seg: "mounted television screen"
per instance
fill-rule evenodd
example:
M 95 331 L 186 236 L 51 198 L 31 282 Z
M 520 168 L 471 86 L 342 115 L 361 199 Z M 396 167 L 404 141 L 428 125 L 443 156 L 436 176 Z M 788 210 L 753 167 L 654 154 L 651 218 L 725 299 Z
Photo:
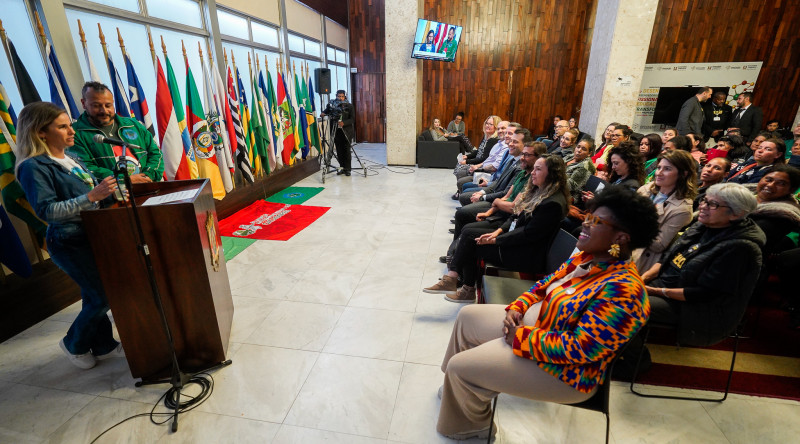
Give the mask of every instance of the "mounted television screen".
M 455 58 L 462 30 L 461 26 L 446 24 L 419 18 L 411 56 L 413 58 L 453 62 Z
M 699 87 L 697 86 L 692 86 L 688 87 L 660 87 L 653 115 L 652 124 L 661 124 L 671 126 L 676 126 L 682 105 L 686 100 L 695 95 Z M 728 93 L 729 87 L 712 87 L 714 93 L 720 92 Z

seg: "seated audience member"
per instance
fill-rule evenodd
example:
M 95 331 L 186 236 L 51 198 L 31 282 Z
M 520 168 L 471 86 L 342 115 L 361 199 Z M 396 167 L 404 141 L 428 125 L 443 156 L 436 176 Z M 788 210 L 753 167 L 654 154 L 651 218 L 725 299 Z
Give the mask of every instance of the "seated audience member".
M 706 346 L 717 342 L 731 334 L 741 316 L 754 289 L 760 272 L 762 255 L 761 249 L 765 241 L 764 232 L 747 216 L 757 207 L 756 199 L 746 188 L 738 184 L 721 183 L 711 186 L 700 203 L 698 219 L 669 249 L 656 264 L 642 274 L 651 302 L 651 321 L 678 326 L 678 343 L 687 345 Z
M 661 135 L 662 141 L 662 145 L 666 145 L 666 143 L 676 136 L 678 135 L 678 134 L 677 130 L 673 127 L 667 127 L 663 132 L 662 137 Z
M 555 137 L 551 143 L 547 147 L 548 153 L 551 153 L 560 148 L 561 144 L 561 138 L 569 128 L 569 123 L 565 120 L 560 120 L 555 126 Z
M 728 158 L 731 162 L 732 166 L 731 167 L 732 170 L 738 166 L 738 164 L 743 164 L 750 155 L 750 149 L 745 145 L 744 140 L 740 136 L 728 134 L 728 135 L 718 138 L 716 147 L 712 149 L 707 150 L 707 157 L 711 158 L 720 156 L 721 155 Z
M 496 304 L 479 304 L 465 307 L 459 312 L 441 368 L 444 373 L 437 432 L 454 439 L 487 438 L 491 417 L 491 400 L 500 392 L 519 397 L 569 404 L 585 401 L 595 393 L 598 386 L 610 376 L 606 371 L 611 361 L 648 320 L 649 304 L 639 276 L 629 259 L 632 250 L 649 244 L 658 232 L 656 217 L 652 204 L 631 190 L 610 187 L 589 204 L 592 212 L 586 219 L 577 246 L 580 252 L 573 256 L 554 273 L 541 280 L 507 307 Z
M 746 163 L 744 167 L 734 174 L 730 174 L 726 181 L 737 183 L 756 183 L 777 164 L 784 164 L 786 148 L 782 140 L 773 138 L 761 142 L 753 155 L 753 161 L 750 163 Z
M 765 261 L 770 255 L 779 253 L 779 246 L 785 236 L 791 232 L 800 230 L 800 206 L 793 195 L 800 187 L 800 170 L 784 164 L 777 164 L 756 184 L 747 184 L 748 189 L 752 190 L 755 185 L 755 194 L 758 204 L 755 210 L 749 216 L 755 221 L 766 235 L 766 243 L 763 250 Z
M 578 140 L 579 131 L 575 129 L 569 129 L 560 137 L 560 145 L 550 153 L 560 155 L 565 162 L 569 161 L 573 157 L 574 153 L 574 149 L 576 144 Z
M 792 136 L 794 137 L 785 140 L 785 145 L 787 146 L 787 150 L 788 152 L 790 148 L 794 146 L 796 142 L 800 141 L 800 123 L 798 123 L 792 130 Z M 787 159 L 790 154 L 791 153 L 787 152 Z
M 566 164 L 567 183 L 574 203 L 578 201 L 582 198 L 582 191 L 588 180 L 596 171 L 590 157 L 594 149 L 594 140 L 590 138 L 586 138 L 578 142 L 574 150 L 574 156 Z
M 765 130 L 768 132 L 775 132 L 779 129 L 780 125 L 780 124 L 779 120 L 773 119 L 766 122 Z
M 736 167 L 731 169 L 730 176 L 737 173 L 746 166 L 750 164 L 755 162 L 754 157 L 755 152 L 759 147 L 761 143 L 769 138 L 771 133 L 764 131 L 760 131 L 753 139 L 749 145 L 750 151 L 748 155 L 743 162 L 739 163 Z
M 504 190 L 484 195 L 485 189 L 473 194 L 471 201 L 467 203 L 456 211 L 453 241 L 448 249 L 447 256 L 439 258 L 442 263 L 449 263 L 447 258 L 451 259 L 462 230 L 478 222 L 482 222 L 474 227 L 488 227 L 487 232 L 499 228 L 512 213 L 514 201 L 524 190 L 535 162 L 546 150 L 545 144 L 541 142 L 526 142 L 523 147 L 518 166 L 514 168 L 513 177 Z
M 657 166 L 657 157 L 661 152 L 662 144 L 661 137 L 655 133 L 651 133 L 644 136 L 639 143 L 639 152 L 644 158 L 645 179 L 645 183 L 651 182 Z
M 447 137 L 466 136 L 465 129 L 465 123 L 463 120 L 464 116 L 464 112 L 460 110 L 456 115 L 454 119 L 448 124 L 447 131 Z
M 608 125 L 601 136 L 601 141 L 600 145 L 595 148 L 595 153 L 592 157 L 592 162 L 596 166 L 600 163 L 599 159 L 606 159 L 606 150 L 611 147 L 611 141 L 615 128 L 620 124 L 616 122 L 612 122 L 612 123 Z M 602 160 L 602 164 L 604 164 L 606 160 Z
M 428 129 L 434 141 L 448 141 L 448 138 L 446 136 L 446 131 L 441 126 L 439 118 L 435 118 L 432 123 L 432 124 Z
M 633 190 L 639 189 L 644 179 L 643 157 L 640 155 L 635 143 L 627 140 L 609 151 L 610 174 L 607 181 L 611 184 L 625 186 Z M 588 196 L 584 193 L 585 199 L 589 199 L 593 196 Z
M 691 142 L 689 138 L 685 136 L 676 135 L 663 144 L 663 151 L 680 150 L 690 152 L 691 148 Z
M 794 140 L 794 142 L 789 153 L 789 157 L 788 164 L 796 168 L 800 168 L 800 139 Z
M 459 182 L 462 186 L 462 191 L 458 199 L 462 205 L 466 205 L 477 200 L 478 196 L 473 200 L 473 195 L 481 190 L 482 194 L 500 192 L 506 188 L 518 170 L 520 157 L 524 144 L 534 143 L 528 130 L 523 128 L 514 130 L 511 134 L 512 127 L 508 128 L 506 137 L 508 140 L 508 149 L 502 160 L 500 167 L 491 177 L 489 182 L 481 181 L 477 184 L 471 182 L 465 183 Z
M 800 248 L 795 248 L 783 252 L 778 255 L 775 261 L 776 265 L 776 272 L 779 277 L 780 281 L 781 294 L 789 298 L 788 303 L 788 308 L 790 312 L 790 318 L 789 323 L 791 329 L 800 329 L 800 292 L 798 292 L 796 287 L 797 277 L 797 270 L 800 270 Z
M 489 233 L 479 230 L 466 229 L 461 232 L 448 273 L 436 284 L 423 290 L 424 292 L 446 294 L 445 299 L 452 302 L 470 303 L 475 301 L 475 281 L 478 270 L 477 259 L 482 258 L 496 265 L 518 271 L 539 272 L 543 270 L 547 250 L 550 243 L 559 228 L 559 223 L 567 213 L 568 202 L 570 198 L 567 187 L 564 162 L 559 156 L 545 155 L 536 161 L 525 190 L 515 201 L 512 216 L 508 218 L 502 227 Z M 459 276 L 464 284 L 458 289 Z
M 610 161 L 610 150 L 616 147 L 619 147 L 621 143 L 629 141 L 632 134 L 632 129 L 626 125 L 619 124 L 615 126 L 610 139 L 610 146 L 605 151 L 605 156 L 602 156 L 593 161 L 598 171 L 606 173 L 606 176 L 610 174 L 607 168 L 608 164 Z
M 499 116 L 489 116 L 485 121 L 483 127 L 483 138 L 477 149 L 471 149 L 457 165 L 454 173 L 458 179 L 472 174 L 469 171 L 470 166 L 482 163 L 488 155 L 492 147 L 498 142 L 497 133 L 497 126 L 501 120 Z M 462 142 L 465 141 L 471 148 L 471 145 L 466 137 L 457 135 L 457 139 Z M 452 197 L 457 200 L 457 194 Z
M 497 167 L 506 159 L 505 155 L 508 148 L 508 141 L 514 130 L 507 121 L 500 121 L 497 125 L 497 131 L 496 135 L 498 142 L 489 150 L 489 154 L 483 162 L 479 164 L 469 165 L 468 170 L 469 174 L 457 179 L 457 188 L 459 192 L 463 190 L 464 185 L 473 182 L 474 174 L 480 172 L 495 172 Z M 484 187 L 488 182 L 479 185 Z M 479 184 L 471 184 L 476 187 Z
M 690 145 L 690 153 L 699 166 L 700 165 L 704 164 L 706 160 L 705 151 L 705 140 L 702 134 L 696 133 L 690 133 L 685 136 L 689 139 Z
M 696 193 L 696 163 L 690 154 L 684 151 L 674 150 L 665 152 L 659 155 L 654 181 L 639 188 L 638 193 L 648 198 L 655 204 L 659 219 L 659 225 L 660 231 L 658 237 L 644 250 L 634 252 L 633 259 L 640 272 L 646 271 L 659 259 L 662 252 L 666 250 L 681 229 L 689 224 L 692 219 L 692 200 Z
M 710 186 L 722 182 L 730 169 L 731 162 L 726 157 L 718 157 L 709 161 L 702 167 L 698 185 L 698 193 L 693 202 L 693 211 L 697 211 L 699 205 L 699 201 L 704 197 L 707 190 Z
M 562 119 L 562 115 L 555 115 L 553 118 L 553 124 L 548 130 L 546 138 L 552 140 L 556 139 L 556 128 L 558 124 Z

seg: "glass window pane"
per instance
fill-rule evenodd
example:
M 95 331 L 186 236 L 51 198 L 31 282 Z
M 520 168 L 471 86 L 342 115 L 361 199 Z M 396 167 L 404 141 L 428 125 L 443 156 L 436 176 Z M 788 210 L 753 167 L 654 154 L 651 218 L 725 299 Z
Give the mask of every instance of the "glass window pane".
M 203 28 L 199 6 L 197 2 L 193 0 L 146 0 L 148 15 L 159 18 L 199 28 Z
M 274 28 L 251 21 L 253 40 L 254 42 L 279 48 L 278 30 Z
M 348 63 L 347 56 L 346 52 L 338 50 L 336 50 L 336 61 L 339 63 L 347 64 Z
M 336 66 L 338 85 L 338 89 L 342 89 L 346 91 L 349 99 L 351 95 L 349 89 L 348 82 L 349 84 L 349 78 L 346 67 Z
M 49 89 L 46 73 L 37 41 L 38 35 L 34 31 L 23 0 L 3 1 L 3 7 L 0 15 L 9 40 L 13 43 L 22 62 L 43 100 L 50 100 Z M 0 58 L 0 80 L 8 93 L 15 112 L 19 113 L 23 105 L 7 57 L 3 54 Z M 61 60 L 63 55 L 57 54 Z
M 140 12 L 139 9 L 138 0 L 88 0 L 93 2 L 113 7 L 138 13 Z
M 305 53 L 312 56 L 316 57 L 320 57 L 320 43 L 311 40 L 305 39 Z
M 288 37 L 289 47 L 290 51 L 294 51 L 304 53 L 304 39 L 298 36 L 289 33 Z
M 246 40 L 250 40 L 250 38 L 247 27 L 247 20 L 243 17 L 226 12 L 222 10 L 218 10 L 218 21 L 220 33 L 234 37 L 240 38 Z
M 327 47 L 326 56 L 327 60 L 330 62 L 334 62 L 336 57 L 335 52 L 336 52 L 334 48 L 330 47 Z

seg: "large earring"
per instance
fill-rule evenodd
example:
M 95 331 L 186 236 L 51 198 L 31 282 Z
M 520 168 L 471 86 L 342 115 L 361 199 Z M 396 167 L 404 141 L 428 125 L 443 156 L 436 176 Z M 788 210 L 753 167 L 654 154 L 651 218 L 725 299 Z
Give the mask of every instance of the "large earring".
M 608 251 L 609 254 L 615 258 L 618 258 L 620 254 L 620 245 L 616 243 L 613 243 Z

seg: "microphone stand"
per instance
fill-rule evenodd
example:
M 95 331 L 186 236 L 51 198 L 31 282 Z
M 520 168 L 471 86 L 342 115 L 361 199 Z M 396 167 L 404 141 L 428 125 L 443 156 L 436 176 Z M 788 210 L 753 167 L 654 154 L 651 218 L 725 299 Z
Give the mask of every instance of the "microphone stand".
M 153 298 L 162 323 L 170 353 L 171 363 L 171 375 L 169 380 L 174 394 L 174 405 L 173 420 L 171 429 L 173 433 L 177 431 L 180 402 L 181 390 L 194 375 L 181 371 L 178 360 L 171 330 L 164 310 L 163 301 L 159 291 L 150 255 L 150 250 L 145 240 L 141 222 L 138 212 L 138 207 L 132 192 L 132 184 L 127 165 L 128 161 L 126 155 L 127 144 L 122 144 L 122 153 L 115 166 L 114 173 L 119 188 L 120 175 L 122 176 L 123 182 L 128 193 L 128 201 L 132 217 L 135 223 L 138 248 L 144 259 L 151 289 Z M 144 385 L 159 384 L 168 381 L 164 379 L 144 382 L 144 380 L 135 383 L 136 388 Z M 231 364 L 232 360 L 226 360 L 206 370 L 210 370 Z M 124 190 L 121 190 L 122 194 L 123 204 L 127 206 L 125 202 Z

